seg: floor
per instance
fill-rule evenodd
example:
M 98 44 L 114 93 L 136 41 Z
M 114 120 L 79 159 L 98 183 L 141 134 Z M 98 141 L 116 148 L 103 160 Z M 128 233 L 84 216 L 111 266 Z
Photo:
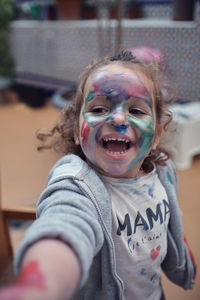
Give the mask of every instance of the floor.
M 193 253 L 197 264 L 197 274 L 196 283 L 192 291 L 186 291 L 173 284 L 167 280 L 164 276 L 163 280 L 164 288 L 166 295 L 166 299 L 187 300 L 200 300 L 200 275 L 199 271 L 200 265 L 200 228 L 199 224 L 200 218 L 200 155 L 195 157 L 193 163 L 192 167 L 184 171 L 178 171 L 179 185 L 179 204 L 183 214 L 183 221 L 184 231 Z
M 183 171 L 178 171 L 179 183 L 179 202 L 181 209 L 183 213 L 183 220 L 184 230 L 193 252 L 196 259 L 197 265 L 200 265 L 200 225 L 199 227 L 200 216 L 200 155 L 194 158 L 193 164 L 191 168 L 187 170 Z M 185 300 L 200 300 L 200 275 L 198 271 L 197 274 L 196 285 L 192 291 L 185 291 L 173 284 L 168 281 L 164 275 L 163 277 L 163 283 L 166 296 L 166 299 Z M 16 249 L 22 238 L 24 233 L 24 228 L 19 230 L 11 230 L 11 237 L 14 250 Z M 9 265 L 4 275 L 0 280 L 0 286 L 4 285 L 13 281 L 12 265 Z

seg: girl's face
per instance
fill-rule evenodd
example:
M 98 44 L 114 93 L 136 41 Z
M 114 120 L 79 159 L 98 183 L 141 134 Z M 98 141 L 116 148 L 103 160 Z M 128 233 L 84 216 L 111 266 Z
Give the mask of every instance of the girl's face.
M 116 63 L 112 63 L 99 69 L 88 78 L 85 87 L 84 100 L 80 114 L 79 127 L 79 142 L 84 153 L 88 161 L 99 171 L 105 175 L 116 177 L 134 177 L 141 164 L 152 148 L 155 137 L 155 126 L 156 122 L 155 109 L 155 104 L 148 92 L 146 87 L 136 73 L 122 65 Z

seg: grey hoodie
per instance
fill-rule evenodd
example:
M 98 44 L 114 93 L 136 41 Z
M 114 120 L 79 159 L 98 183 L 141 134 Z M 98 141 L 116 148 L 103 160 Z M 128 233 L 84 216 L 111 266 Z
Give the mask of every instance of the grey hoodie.
M 81 270 L 81 276 L 77 292 L 73 299 L 95 300 L 99 299 L 104 300 L 123 300 L 123 283 L 116 272 L 116 266 L 114 246 L 111 234 L 112 223 L 111 210 L 111 199 L 109 194 L 105 185 L 96 172 L 85 162 L 80 158 L 73 154 L 68 154 L 58 161 L 49 174 L 47 186 L 39 198 L 36 214 L 37 218 L 27 231 L 25 236 L 16 254 L 14 262 L 16 273 L 18 273 L 25 253 L 28 247 L 35 242 L 44 237 L 52 237 L 59 238 L 69 243 L 76 253 L 80 262 Z M 162 269 L 170 280 L 186 289 L 192 289 L 194 282 L 194 277 L 195 269 L 183 238 L 181 215 L 177 200 L 177 180 L 175 170 L 172 163 L 169 160 L 166 166 L 156 166 L 159 178 L 166 190 L 168 197 L 170 209 L 170 219 L 168 229 L 168 248 L 166 257 L 162 265 Z

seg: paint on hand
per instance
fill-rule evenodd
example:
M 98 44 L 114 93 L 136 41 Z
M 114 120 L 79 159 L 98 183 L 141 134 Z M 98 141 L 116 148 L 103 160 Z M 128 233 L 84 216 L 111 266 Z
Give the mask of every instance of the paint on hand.
M 21 271 L 20 275 L 17 281 L 17 285 L 22 286 L 31 286 L 42 290 L 46 289 L 46 286 L 44 280 L 44 276 L 41 272 L 39 268 L 38 263 L 36 260 L 31 260 L 33 261 L 28 262 Z
M 7 288 L 0 289 L 0 299 L 3 300 L 17 300 L 24 299 L 25 295 L 28 295 L 29 289 L 30 288 L 35 288 L 41 290 L 46 290 L 46 286 L 44 281 L 44 277 L 42 273 L 40 271 L 38 266 L 38 262 L 36 260 L 32 260 L 23 268 L 18 279 L 14 285 L 6 287 Z

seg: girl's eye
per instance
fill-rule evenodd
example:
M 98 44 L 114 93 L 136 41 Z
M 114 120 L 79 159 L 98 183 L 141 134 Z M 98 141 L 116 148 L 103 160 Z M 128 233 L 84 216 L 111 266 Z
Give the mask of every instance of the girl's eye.
M 108 109 L 103 107 L 95 107 L 91 109 L 90 112 L 95 114 L 100 115 L 104 114 L 108 112 Z
M 135 108 L 130 108 L 129 111 L 130 114 L 135 115 L 145 115 L 146 114 L 143 110 Z

